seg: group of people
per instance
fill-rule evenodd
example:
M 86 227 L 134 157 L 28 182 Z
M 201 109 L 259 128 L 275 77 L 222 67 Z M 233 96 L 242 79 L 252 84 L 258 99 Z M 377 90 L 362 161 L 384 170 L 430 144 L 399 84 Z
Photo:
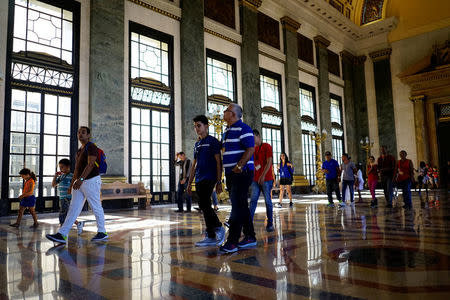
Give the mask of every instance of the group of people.
M 403 150 L 399 152 L 400 158 L 397 162 L 391 154 L 387 153 L 387 148 L 383 145 L 380 149 L 380 156 L 376 163 L 374 157 L 370 156 L 366 171 L 367 173 L 368 185 L 372 198 L 371 207 L 378 207 L 378 202 L 375 192 L 376 187 L 380 179 L 384 194 L 387 208 L 392 208 L 392 203 L 394 191 L 394 184 L 402 190 L 404 205 L 405 209 L 412 209 L 411 191 L 411 187 L 415 182 L 413 162 L 407 158 L 407 152 Z M 357 170 L 354 163 L 350 161 L 349 155 L 345 152 L 342 156 L 342 163 L 340 167 L 336 160 L 331 158 L 331 154 L 328 150 L 325 154 L 326 159 L 322 165 L 322 169 L 326 176 L 326 183 L 329 206 L 333 207 L 332 193 L 335 192 L 340 207 L 346 207 L 346 197 L 345 197 L 347 186 L 350 191 L 350 204 L 354 205 L 353 190 L 353 185 L 356 183 L 358 190 L 362 190 L 364 183 L 361 170 Z M 343 181 L 342 188 L 342 200 L 340 195 L 339 183 L 342 172 Z

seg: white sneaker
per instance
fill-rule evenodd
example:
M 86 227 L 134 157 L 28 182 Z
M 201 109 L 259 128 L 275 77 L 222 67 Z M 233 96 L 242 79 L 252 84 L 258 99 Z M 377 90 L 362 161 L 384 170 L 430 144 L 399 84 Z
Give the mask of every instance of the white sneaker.
M 76 223 L 77 229 L 77 234 L 80 235 L 81 235 L 81 234 L 83 230 L 84 225 L 84 221 L 78 221 L 77 225 Z
M 222 227 L 217 227 L 215 231 L 216 234 L 217 246 L 221 246 L 224 243 L 225 239 L 225 228 L 221 226 Z

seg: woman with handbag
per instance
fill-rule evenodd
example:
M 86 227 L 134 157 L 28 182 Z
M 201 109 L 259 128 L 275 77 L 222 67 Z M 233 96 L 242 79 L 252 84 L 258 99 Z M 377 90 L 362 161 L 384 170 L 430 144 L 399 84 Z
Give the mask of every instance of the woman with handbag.
M 280 156 L 280 163 L 278 169 L 278 171 L 280 175 L 280 190 L 279 203 L 275 205 L 276 207 L 281 208 L 282 206 L 282 202 L 284 194 L 284 190 L 286 190 L 289 198 L 291 208 L 293 205 L 292 198 L 291 187 L 293 180 L 293 176 L 294 168 L 287 155 L 285 152 L 282 152 Z

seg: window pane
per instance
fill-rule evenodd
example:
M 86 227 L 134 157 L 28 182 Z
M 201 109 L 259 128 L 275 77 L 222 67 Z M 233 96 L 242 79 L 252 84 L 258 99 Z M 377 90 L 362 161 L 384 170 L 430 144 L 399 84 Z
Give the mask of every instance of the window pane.
M 44 135 L 44 154 L 56 154 L 56 136 L 50 135 Z
M 24 156 L 22 155 L 10 155 L 10 175 L 14 175 L 18 176 L 21 169 L 24 168 Z
M 169 161 L 167 160 L 161 160 L 161 175 L 168 175 L 170 174 Z
M 58 120 L 58 134 L 65 135 L 70 135 L 70 117 L 59 117 Z
M 169 126 L 169 114 L 167 113 L 161 113 L 161 127 L 165 127 L 168 128 Z
M 152 130 L 152 141 L 155 142 L 159 143 L 160 141 L 160 128 L 157 128 L 153 127 Z
M 54 156 L 44 156 L 43 161 L 43 175 L 54 175 L 56 171 L 56 157 Z
M 24 112 L 12 111 L 11 114 L 11 131 L 17 131 L 24 132 L 25 130 L 25 114 Z
M 150 145 L 152 144 L 148 143 L 142 143 L 141 146 L 141 154 L 142 158 L 150 158 Z
M 140 160 L 138 159 L 132 159 L 132 175 L 140 175 Z
M 138 142 L 132 142 L 131 153 L 131 157 L 134 158 L 140 158 L 140 143 Z
M 162 191 L 165 192 L 169 191 L 170 189 L 170 177 L 168 176 L 163 176 L 161 177 L 162 181 Z
M 160 175 L 161 167 L 160 160 L 153 160 L 152 163 L 152 174 L 155 175 Z
M 59 115 L 65 115 L 70 116 L 71 112 L 71 98 L 67 97 L 61 97 L 60 95 L 58 103 L 59 107 L 59 112 L 58 110 Z
M 41 94 L 39 93 L 27 92 L 27 111 L 40 112 L 41 110 Z
M 150 127 L 148 126 L 141 126 L 141 129 L 142 141 L 150 142 Z
M 19 196 L 20 196 L 23 185 L 23 181 L 21 177 L 10 177 L 9 182 L 9 197 L 12 198 L 16 198 Z
M 131 122 L 134 124 L 139 124 L 141 123 L 140 118 L 140 109 L 136 108 L 133 107 L 131 110 Z
M 142 109 L 141 112 L 141 119 L 142 117 L 141 121 L 143 125 L 150 125 L 150 110 L 148 109 Z
M 13 89 L 12 91 L 11 98 L 11 109 L 18 110 L 25 110 L 25 105 L 26 93 L 25 91 Z
M 131 137 L 133 141 L 139 141 L 140 139 L 140 126 L 138 125 L 132 125 Z
M 39 133 L 40 131 L 40 114 L 34 113 L 27 113 L 26 118 L 27 116 L 26 127 L 27 132 L 34 132 Z
M 44 133 L 52 134 L 56 134 L 57 121 L 57 117 L 53 115 L 45 115 L 44 118 Z
M 152 157 L 154 158 L 158 158 L 162 157 L 160 155 L 160 144 L 156 143 L 153 143 L 152 146 Z
M 170 130 L 162 128 L 164 129 L 161 129 L 161 142 L 163 143 L 167 143 L 168 145 L 169 141 L 169 131 Z
M 150 160 L 146 159 L 142 159 L 142 175 L 149 175 L 151 174 L 150 169 Z
M 29 154 L 39 154 L 40 152 L 40 135 L 38 134 L 26 134 L 26 153 Z
M 70 137 L 65 137 L 62 136 L 58 137 L 58 155 L 70 155 Z
M 55 188 L 53 188 L 51 184 L 53 179 L 53 177 L 47 176 L 48 177 L 43 177 L 43 196 L 55 196 Z
M 159 192 L 161 191 L 160 184 L 161 186 L 161 181 L 159 176 L 153 176 L 153 192 Z
M 167 144 L 162 144 L 161 147 L 161 158 L 165 159 L 169 159 L 170 155 L 169 149 L 169 145 Z
M 215 94 L 224 96 L 230 98 L 231 101 L 234 101 L 234 84 L 233 79 L 235 75 L 232 70 L 233 70 L 233 66 L 230 64 L 215 58 L 209 57 L 207 59 L 207 84 L 208 96 Z
M 10 146 L 10 152 L 13 153 L 24 153 L 24 147 L 25 139 L 24 134 L 20 133 L 11 133 Z
M 154 126 L 158 126 L 159 128 L 160 124 L 160 113 L 157 111 L 152 111 L 152 125 Z
M 39 174 L 39 156 L 37 155 L 27 155 L 25 158 L 25 167 L 30 169 L 30 170 L 36 174 Z

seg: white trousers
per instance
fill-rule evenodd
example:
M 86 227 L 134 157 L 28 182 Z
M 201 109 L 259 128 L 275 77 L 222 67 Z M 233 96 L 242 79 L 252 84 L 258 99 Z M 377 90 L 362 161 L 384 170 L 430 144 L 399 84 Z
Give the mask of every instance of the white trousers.
M 101 181 L 100 175 L 89 179 L 84 180 L 79 190 L 72 190 L 72 198 L 66 218 L 64 224 L 60 227 L 59 231 L 62 235 L 67 236 L 72 226 L 81 212 L 86 198 L 95 216 L 98 228 L 98 232 L 106 232 L 105 227 L 104 211 L 103 210 L 100 199 Z

